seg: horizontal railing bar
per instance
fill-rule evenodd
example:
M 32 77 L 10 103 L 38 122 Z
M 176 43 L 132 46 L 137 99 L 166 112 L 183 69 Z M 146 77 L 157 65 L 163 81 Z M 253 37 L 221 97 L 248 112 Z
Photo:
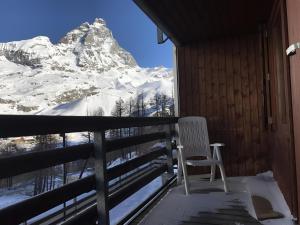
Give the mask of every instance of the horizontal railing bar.
M 90 207 L 82 212 L 79 213 L 75 216 L 69 220 L 61 224 L 64 225 L 74 225 L 81 224 L 85 225 L 95 224 L 95 222 L 97 218 L 97 208 L 96 204 L 95 204 Z M 174 175 L 173 177 L 168 180 L 165 184 L 152 194 L 147 199 L 131 212 L 121 220 L 117 225 L 122 224 L 127 221 L 133 216 L 140 210 L 152 201 L 150 200 L 154 199 L 154 200 L 161 196 L 162 192 L 169 188 L 172 183 L 177 179 Z
M 54 225 L 61 224 L 61 223 L 69 218 L 73 217 L 73 216 L 82 211 L 86 209 L 92 205 L 95 204 L 96 200 L 92 200 L 91 202 L 84 204 L 86 205 L 75 206 L 75 208 L 71 213 L 66 216 L 66 218 L 63 217 L 54 221 L 47 225 Z M 90 222 L 88 225 L 92 225 Z
M 48 222 L 55 217 L 61 215 L 61 218 L 58 218 L 55 222 L 51 222 L 51 224 L 56 224 L 61 221 L 64 220 L 64 214 L 63 216 L 64 210 L 67 214 L 66 217 L 69 218 L 75 213 L 80 211 L 81 210 L 86 208 L 92 204 L 94 204 L 96 201 L 96 194 L 92 194 L 88 196 L 70 204 L 63 208 L 56 211 L 51 214 L 47 215 L 44 217 L 38 220 L 31 223 L 30 221 L 30 225 L 38 225 L 48 221 Z M 79 205 L 84 205 L 79 208 L 78 210 L 78 207 Z
M 149 183 L 154 179 L 166 171 L 167 171 L 167 165 L 165 164 L 155 169 L 151 172 L 139 178 L 130 184 L 111 194 L 108 198 L 108 204 L 110 209 L 111 209 L 133 194 L 143 187 L 144 186 Z
M 0 115 L 0 138 L 27 136 L 54 134 L 77 132 L 91 131 L 95 131 L 113 129 L 133 127 L 153 126 L 160 125 L 176 123 L 179 119 L 176 117 L 108 117 L 86 116 L 53 116 L 31 115 Z
M 137 177 L 149 172 L 150 171 L 152 170 L 154 166 L 153 166 L 154 164 L 152 162 L 148 164 L 143 164 L 147 166 L 140 168 L 139 167 L 137 171 L 135 171 L 127 176 L 117 181 L 111 185 L 109 185 L 109 193 L 110 193 L 114 192 L 122 187 L 122 185 L 127 184 L 131 182 L 137 178 Z
M 57 219 L 56 221 L 51 221 L 51 223 L 47 225 L 54 225 L 61 224 L 62 222 L 67 220 L 75 215 L 80 212 L 95 204 L 96 202 L 96 196 L 94 196 L 94 198 L 90 201 L 89 202 L 84 204 L 85 205 L 80 205 L 82 204 L 75 206 L 75 207 L 74 211 L 70 212 L 68 211 L 65 219 L 63 216 L 61 219 Z M 88 224 L 88 225 L 92 225 L 90 224 L 92 223 Z
M 131 195 L 151 181 L 167 170 L 167 165 L 164 165 L 160 167 L 153 170 L 153 171 L 146 175 L 138 179 L 130 185 L 116 192 L 109 197 L 109 206 L 110 210 L 112 208 Z M 90 224 L 94 224 L 97 218 L 97 207 L 95 203 L 94 205 L 85 210 L 86 211 L 81 212 L 69 220 L 61 224 L 65 225 Z
M 7 207 L 0 210 L 0 219 L 1 223 L 6 224 L 15 225 L 19 224 L 40 214 L 75 197 L 84 193 L 86 193 L 95 189 L 95 178 L 94 174 L 84 178 L 65 185 L 61 187 L 55 189 L 41 194 L 20 202 Z
M 161 148 L 157 150 L 156 150 L 144 155 L 121 164 L 111 168 L 107 170 L 107 179 L 110 180 L 111 180 L 137 168 L 142 165 L 151 161 L 165 154 L 166 154 L 166 148 Z
M 83 145 L 72 146 L 64 148 L 60 148 L 51 150 L 40 151 L 36 151 L 19 154 L 12 156 L 0 157 L 0 179 L 30 172 L 37 170 L 42 169 L 61 164 L 82 159 L 88 159 L 92 154 L 94 149 L 93 144 L 81 144 Z
M 158 132 L 156 133 L 146 134 L 137 136 L 133 136 L 114 140 L 107 140 L 106 143 L 106 151 L 109 152 L 127 147 L 128 147 L 141 144 L 160 139 L 165 139 L 166 137 L 166 133 L 162 132 Z
M 97 202 L 86 209 L 80 212 L 79 213 L 68 220 L 62 223 L 62 225 L 92 225 L 96 224 L 97 216 Z
M 141 213 L 149 207 L 157 200 L 173 185 L 176 180 L 176 175 L 174 175 L 174 176 L 167 180 L 165 184 L 164 184 L 159 188 L 144 201 L 140 204 L 133 210 L 119 221 L 117 224 L 117 225 L 121 225 L 128 224 L 131 222 L 141 214 L 139 213 Z

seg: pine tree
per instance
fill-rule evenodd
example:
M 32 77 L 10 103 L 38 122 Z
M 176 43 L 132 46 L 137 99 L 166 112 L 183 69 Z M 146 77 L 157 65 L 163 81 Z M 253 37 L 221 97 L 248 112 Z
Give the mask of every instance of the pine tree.
M 161 114 L 159 114 L 163 117 L 169 116 L 168 115 L 167 106 L 168 100 L 166 95 L 164 93 L 162 96 L 161 94 L 161 98 L 160 105 L 161 103 L 160 109 L 161 107 Z
M 122 98 L 118 98 L 120 99 L 115 102 L 115 106 L 111 113 L 112 116 L 116 117 L 120 117 L 125 116 L 125 112 L 126 108 L 125 109 L 125 104 Z M 119 138 L 123 136 L 122 133 L 122 129 L 118 129 L 118 130 L 115 131 L 117 132 L 111 132 L 111 136 L 115 137 L 119 137 Z
M 41 170 L 36 173 L 34 185 L 34 195 L 35 195 L 54 189 L 55 185 L 55 178 L 56 174 L 55 167 L 51 167 L 51 168 Z M 36 137 L 36 141 L 37 143 L 35 147 L 36 151 L 42 151 L 51 149 L 55 148 L 57 143 L 56 139 L 54 135 L 41 135 Z
M 145 115 L 146 108 L 144 100 L 144 92 L 142 92 L 139 96 L 139 98 L 141 102 L 140 106 L 141 104 L 141 117 L 144 117 Z
M 141 116 L 140 113 L 141 115 L 140 110 L 141 112 L 140 105 L 140 101 L 138 97 L 136 98 L 135 113 L 135 117 L 140 117 Z
M 125 114 L 129 116 L 130 117 L 134 116 L 134 101 L 132 97 L 130 97 L 130 98 L 125 104 Z M 128 131 L 128 132 L 127 136 L 131 136 L 131 129 L 129 126 Z
M 160 116 L 160 112 L 161 100 L 161 95 L 158 93 L 156 93 L 154 97 L 154 102 L 155 116 L 158 117 Z
M 115 102 L 115 106 L 111 113 L 113 115 L 111 116 L 120 117 L 124 116 L 125 112 L 125 104 L 122 98 L 118 98 L 120 99 Z
M 131 96 L 130 99 L 125 102 L 124 105 L 125 110 L 124 112 L 126 116 L 132 116 L 131 114 L 133 110 L 133 103 L 134 105 L 133 100 Z
M 94 112 L 93 110 L 92 116 L 104 116 L 104 111 L 102 107 L 98 107 Z
M 172 91 L 171 103 L 169 107 L 170 116 L 174 117 L 175 115 L 175 105 L 173 92 Z

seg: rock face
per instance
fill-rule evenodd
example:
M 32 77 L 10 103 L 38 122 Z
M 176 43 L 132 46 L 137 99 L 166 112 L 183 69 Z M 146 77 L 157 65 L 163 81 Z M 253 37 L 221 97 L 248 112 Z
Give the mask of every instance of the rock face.
M 50 41 L 48 37 L 39 36 L 34 38 L 30 40 L 14 42 L 4 43 L 0 43 L 0 56 L 4 56 L 8 60 L 15 63 L 32 67 L 33 68 L 37 68 L 42 66 L 42 62 L 48 60 L 52 58 L 52 56 L 56 54 L 55 48 Z
M 95 69 L 101 71 L 105 68 L 107 70 L 113 67 L 125 67 L 127 66 L 132 67 L 137 65 L 134 59 L 130 54 L 120 47 L 116 41 L 113 37 L 111 32 L 106 26 L 104 20 L 100 19 L 96 19 L 93 24 L 84 23 L 76 29 L 66 34 L 61 40 L 59 46 L 70 51 L 76 55 L 76 65 L 85 69 Z
M 0 113 L 25 113 L 50 112 L 55 114 L 66 113 L 61 111 L 57 112 L 49 109 L 56 108 L 58 104 L 67 104 L 73 101 L 81 102 L 79 101 L 90 96 L 98 100 L 97 104 L 107 108 L 106 113 L 107 115 L 112 106 L 104 101 L 115 101 L 118 97 L 129 98 L 143 91 L 149 99 L 156 92 L 161 92 L 165 89 L 166 94 L 171 96 L 173 84 L 173 79 L 170 70 L 164 67 L 148 68 L 140 68 L 131 54 L 122 48 L 113 37 L 112 32 L 107 28 L 104 20 L 96 18 L 93 24 L 84 23 L 75 29 L 69 32 L 56 44 L 52 44 L 48 37 L 40 36 L 27 40 L 4 43 L 0 43 Z M 80 109 L 75 112 L 67 112 L 67 114 L 83 114 Z M 141 87 L 148 87 L 148 92 Z
M 97 18 L 93 24 L 83 23 L 82 25 L 68 33 L 62 38 L 58 44 L 54 45 L 50 42 L 49 38 L 42 36 L 36 37 L 30 40 L 5 43 L 0 44 L 0 54 L 6 57 L 9 61 L 35 68 L 51 66 L 52 70 L 70 70 L 72 65 L 65 60 L 61 60 L 61 58 L 75 58 L 76 66 L 81 67 L 81 71 L 96 70 L 100 71 L 107 70 L 113 67 L 133 67 L 137 65 L 131 54 L 121 48 L 113 37 L 111 31 L 106 26 L 104 20 Z

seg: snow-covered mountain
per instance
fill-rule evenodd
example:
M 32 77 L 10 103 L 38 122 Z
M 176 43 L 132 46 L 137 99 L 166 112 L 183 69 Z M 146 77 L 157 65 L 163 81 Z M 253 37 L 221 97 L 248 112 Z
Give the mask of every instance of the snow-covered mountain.
M 0 114 L 40 114 L 63 115 L 84 115 L 91 114 L 101 106 L 104 111 L 105 115 L 110 115 L 116 101 L 121 97 L 124 101 L 143 92 L 145 101 L 149 101 L 157 91 L 171 97 L 173 89 L 173 76 L 171 70 L 163 67 L 147 68 L 140 68 L 130 53 L 120 47 L 102 19 L 96 19 L 93 24 L 85 23 L 68 33 L 56 44 L 52 44 L 48 37 L 40 36 L 28 40 L 0 43 Z

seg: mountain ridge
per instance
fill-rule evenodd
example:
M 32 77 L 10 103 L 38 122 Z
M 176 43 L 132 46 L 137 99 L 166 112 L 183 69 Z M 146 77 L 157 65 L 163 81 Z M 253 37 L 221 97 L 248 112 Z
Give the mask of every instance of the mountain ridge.
M 113 36 L 103 19 L 96 18 L 94 24 L 84 23 L 72 30 L 62 37 L 58 43 L 53 44 L 47 36 L 39 36 L 28 40 L 0 43 L 0 76 L 1 80 L 0 89 L 0 114 L 36 114 L 59 115 L 86 115 L 88 110 L 93 111 L 102 106 L 105 115 L 110 115 L 116 101 L 120 98 L 127 100 L 143 93 L 146 101 L 150 101 L 156 93 L 162 93 L 172 97 L 173 81 L 172 71 L 166 67 L 143 68 L 139 67 L 132 55 L 120 46 Z

